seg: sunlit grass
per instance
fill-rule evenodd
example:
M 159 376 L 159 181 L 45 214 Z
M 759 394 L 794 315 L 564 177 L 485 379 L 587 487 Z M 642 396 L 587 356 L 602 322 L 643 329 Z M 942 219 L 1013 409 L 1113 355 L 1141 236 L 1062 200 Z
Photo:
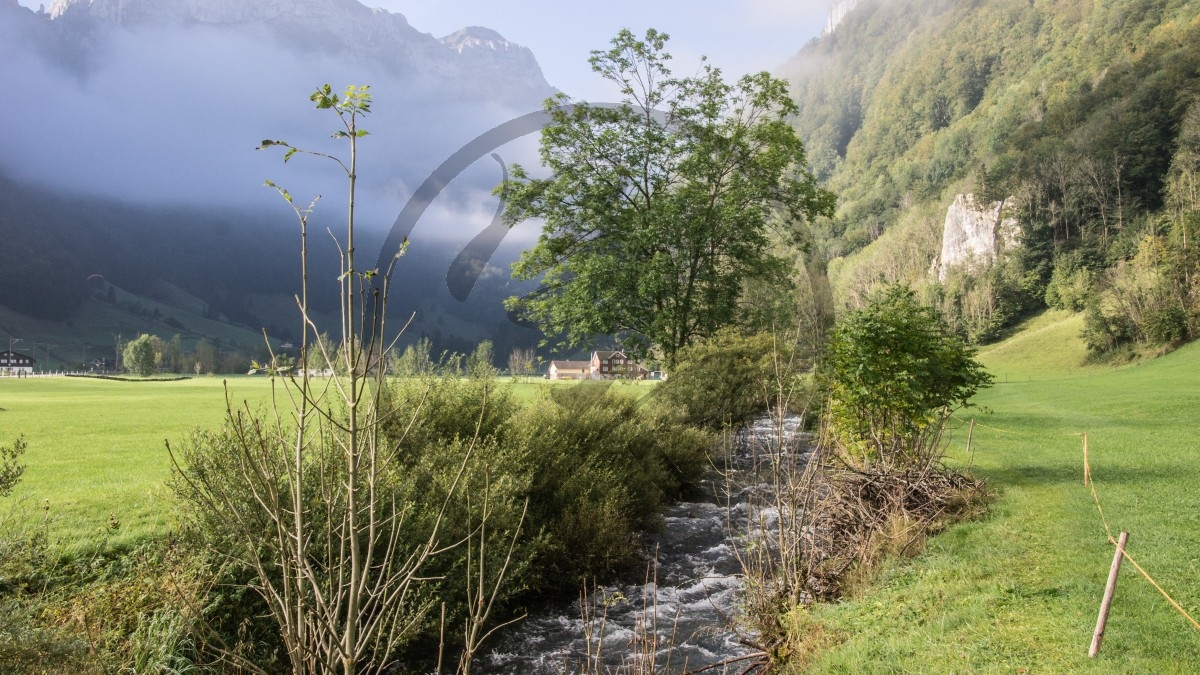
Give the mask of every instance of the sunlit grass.
M 224 421 L 226 405 L 225 381 L 234 405 L 255 408 L 269 404 L 271 393 L 270 381 L 263 377 L 203 377 L 180 381 L 119 381 L 82 378 L 0 378 L 0 443 L 8 444 L 21 433 L 28 443 L 23 480 L 9 501 L 18 500 L 35 512 L 48 505 L 53 520 L 51 545 L 64 552 L 93 548 L 102 542 L 124 546 L 169 532 L 174 519 L 167 482 L 171 468 L 166 442 L 178 445 L 192 428 L 215 429 Z M 547 381 L 539 378 L 501 379 L 525 404 L 547 395 L 554 387 L 575 386 L 580 383 Z M 606 382 L 587 385 L 611 385 L 616 392 L 644 395 L 654 383 Z M 291 403 L 281 398 L 281 408 L 287 410 Z
M 12 497 L 38 509 L 48 504 L 53 521 L 50 544 L 64 551 L 91 547 L 103 540 L 115 545 L 131 543 L 166 532 L 172 518 L 165 487 L 171 464 L 164 442 L 179 443 L 191 428 L 217 428 L 226 414 L 223 379 L 203 377 L 189 380 L 132 382 L 76 378 L 0 378 L 0 443 L 8 444 L 20 433 L 28 443 L 23 480 Z M 267 378 L 230 378 L 229 391 L 237 405 L 246 400 L 255 407 L 269 400 L 270 388 Z
M 978 358 L 993 374 L 999 383 L 1085 377 L 1115 370 L 1114 366 L 1087 362 L 1086 344 L 1080 335 L 1084 325 L 1084 314 L 1059 310 L 1049 310 L 1026 321 L 1009 337 L 999 342 L 981 347 L 978 352 Z
M 956 431 L 952 458 L 989 480 L 999 497 L 987 519 L 955 528 L 931 541 L 927 551 L 916 560 L 896 562 L 863 596 L 814 612 L 822 630 L 836 634 L 841 645 L 820 655 L 811 666 L 817 672 L 1193 672 L 1200 661 L 1200 634 L 1127 564 L 1123 571 L 1100 657 L 1092 661 L 1087 653 L 1112 554 L 1091 494 L 1083 485 L 1082 432 L 1088 432 L 1093 474 L 1103 508 L 1113 529 L 1131 531 L 1129 551 L 1194 617 L 1200 618 L 1200 453 L 1195 416 L 1200 407 L 1200 344 L 1194 344 L 1159 359 L 1115 372 L 1097 374 L 1068 367 L 1067 356 L 1034 353 L 1062 339 L 1062 325 L 1043 326 L 1041 335 L 1017 335 L 1012 343 L 1029 345 L 1030 351 L 1014 351 L 989 363 L 1025 364 L 1033 381 L 1000 383 L 978 397 L 978 403 L 994 411 L 989 415 L 971 414 L 978 419 L 971 456 L 965 454 L 966 429 Z M 1035 374 L 1051 372 L 1057 359 L 1061 379 L 1039 381 Z

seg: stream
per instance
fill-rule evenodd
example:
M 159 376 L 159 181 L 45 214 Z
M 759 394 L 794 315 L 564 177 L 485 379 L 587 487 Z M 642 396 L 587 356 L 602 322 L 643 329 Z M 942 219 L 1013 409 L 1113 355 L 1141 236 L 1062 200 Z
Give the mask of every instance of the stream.
M 728 478 L 713 470 L 690 501 L 678 503 L 665 510 L 663 532 L 647 536 L 647 550 L 657 551 L 657 567 L 650 563 L 645 582 L 613 585 L 596 589 L 585 599 L 548 606 L 501 634 L 477 662 L 482 672 L 513 675 L 591 672 L 688 672 L 753 652 L 732 628 L 742 591 L 741 568 L 735 546 L 746 530 L 751 511 L 750 498 L 767 487 L 755 484 L 752 468 L 756 448 L 775 445 L 781 429 L 785 450 L 802 458 L 806 452 L 799 416 L 786 416 L 781 422 L 763 416 L 738 432 L 733 440 Z M 703 671 L 707 673 L 740 673 L 739 663 Z M 653 657 L 654 669 L 635 667 L 648 664 Z

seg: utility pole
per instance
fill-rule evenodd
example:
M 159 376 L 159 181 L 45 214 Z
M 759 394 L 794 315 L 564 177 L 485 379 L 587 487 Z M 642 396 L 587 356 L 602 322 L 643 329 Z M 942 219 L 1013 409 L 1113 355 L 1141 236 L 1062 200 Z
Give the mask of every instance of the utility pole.
M 46 358 L 44 368 L 48 373 L 49 369 L 50 349 L 53 347 L 57 347 L 61 345 L 54 344 L 54 346 L 48 342 L 44 343 L 39 343 L 44 347 L 45 351 Z M 34 342 L 34 348 L 35 354 L 38 343 Z
M 23 342 L 23 339 L 13 337 L 10 333 L 8 340 L 9 345 L 8 349 L 7 356 L 9 362 L 4 370 L 12 370 L 13 374 L 19 374 L 20 371 L 16 371 L 12 355 L 13 346 L 17 343 Z

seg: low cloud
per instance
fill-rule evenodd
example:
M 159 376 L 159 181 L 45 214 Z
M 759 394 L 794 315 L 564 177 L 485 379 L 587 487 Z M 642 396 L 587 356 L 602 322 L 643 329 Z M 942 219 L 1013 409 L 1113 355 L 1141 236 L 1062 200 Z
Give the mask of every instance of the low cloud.
M 19 96 L 18 111 L 7 130 L 0 170 L 14 178 L 72 192 L 99 195 L 142 204 L 185 204 L 203 208 L 275 210 L 286 220 L 288 208 L 263 183 L 267 178 L 287 187 L 300 203 L 322 194 L 318 212 L 331 223 L 339 219 L 346 192 L 346 177 L 336 162 L 298 155 L 285 165 L 279 150 L 254 151 L 263 139 L 282 139 L 315 151 L 345 156 L 345 142 L 330 139 L 339 122 L 329 111 L 316 111 L 306 97 L 319 85 L 371 84 L 374 97 L 372 112 L 361 123 L 372 134 L 360 141 L 360 213 L 371 228 L 386 230 L 417 185 L 446 158 L 477 135 L 526 111 L 447 98 L 428 86 L 356 58 L 297 52 L 278 43 L 265 29 L 194 26 L 104 32 L 82 67 L 13 39 L 0 46 L 0 87 Z M 488 225 L 498 200 L 489 193 L 501 176 L 493 159 L 485 157 L 446 189 L 415 230 L 442 241 L 466 240 Z M 536 161 L 536 137 L 500 150 L 505 161 Z

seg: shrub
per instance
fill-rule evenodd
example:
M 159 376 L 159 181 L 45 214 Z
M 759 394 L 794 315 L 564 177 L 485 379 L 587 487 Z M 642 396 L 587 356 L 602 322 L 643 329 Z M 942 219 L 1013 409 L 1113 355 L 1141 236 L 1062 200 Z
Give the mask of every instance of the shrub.
M 1098 299 L 1094 299 L 1087 304 L 1084 316 L 1084 326 L 1081 332 L 1081 336 L 1087 349 L 1094 354 L 1102 355 L 1112 352 L 1119 346 L 1128 342 L 1132 341 L 1135 328 L 1125 317 L 1106 315 L 1102 308 Z
M 19 482 L 25 467 L 19 460 L 26 450 L 27 444 L 23 436 L 18 435 L 11 446 L 0 445 L 0 497 L 6 497 Z
M 1169 239 L 1147 233 L 1138 241 L 1136 253 L 1130 260 L 1121 260 L 1104 274 L 1105 289 L 1088 306 L 1082 336 L 1089 350 L 1095 355 L 1106 358 L 1118 352 L 1120 347 L 1151 346 L 1176 343 L 1188 338 L 1191 332 L 1186 278 L 1178 276 Z
M 688 427 L 679 413 L 668 406 L 645 405 L 606 383 L 552 388 L 552 394 L 522 409 L 507 386 L 497 381 L 494 369 L 480 366 L 468 378 L 430 377 L 389 380 L 380 389 L 381 447 L 389 454 L 374 485 L 382 504 L 395 504 L 403 521 L 399 558 L 421 551 L 431 537 L 438 541 L 439 553 L 426 559 L 420 571 L 425 582 L 413 588 L 401 613 L 416 626 L 395 656 L 418 657 L 435 649 L 444 605 L 448 645 L 470 617 L 469 599 L 462 589 L 478 584 L 481 569 L 486 588 L 498 588 L 493 600 L 498 615 L 529 594 L 576 590 L 583 580 L 606 579 L 641 568 L 640 532 L 658 527 L 660 510 L 706 470 L 713 438 L 708 433 Z M 257 487 L 241 473 L 247 441 L 264 432 L 263 414 L 235 414 L 223 430 L 195 433 L 182 453 L 191 481 L 219 487 L 227 501 L 246 505 L 242 518 L 260 518 L 238 530 L 268 532 L 272 525 L 250 507 Z M 239 599 L 220 595 L 243 586 L 258 573 L 246 566 L 226 565 L 230 583 L 215 586 L 204 603 L 218 607 L 207 619 L 229 644 L 237 644 L 243 626 L 262 638 L 242 643 L 248 658 L 264 662 L 282 658 L 284 651 L 271 625 L 245 614 L 255 607 L 265 611 L 261 598 L 243 592 Z M 193 508 L 191 521 L 210 550 L 234 552 L 247 547 L 275 545 L 268 533 L 260 540 L 242 540 L 227 529 L 224 516 Z M 335 457 L 321 458 L 341 451 L 326 438 L 310 446 L 310 473 L 337 471 Z M 189 503 L 205 498 L 178 475 L 174 487 Z M 324 499 L 315 480 L 303 488 L 306 503 Z M 173 628 L 164 617 L 155 630 Z M 285 452 L 270 461 L 287 461 Z
M 630 570 L 640 561 L 637 532 L 658 527 L 661 508 L 679 493 L 687 482 L 697 479 L 707 465 L 713 438 L 707 433 L 686 427 L 679 418 L 656 406 L 640 406 L 632 398 L 614 393 L 611 386 L 585 385 L 553 389 L 553 395 L 530 406 L 513 420 L 514 443 L 522 449 L 523 456 L 536 467 L 530 487 L 530 522 L 550 535 L 537 566 L 546 588 L 569 589 L 591 576 L 606 578 Z
M 928 446 L 940 439 L 940 430 L 952 410 L 969 404 L 969 399 L 981 388 L 989 385 L 993 379 L 974 358 L 974 351 L 949 328 L 935 310 L 918 304 L 912 291 L 904 286 L 889 286 L 874 293 L 864 308 L 851 313 L 836 325 L 818 375 L 830 399 L 828 417 L 832 431 L 846 449 L 862 461 L 904 465 L 923 460 L 938 449 Z
M 485 376 L 468 378 L 427 376 L 412 379 L 390 380 L 386 384 L 384 405 L 390 410 L 384 415 L 383 430 L 399 460 L 405 462 L 433 445 L 449 443 L 458 440 L 468 441 L 478 433 L 480 438 L 502 440 L 508 422 L 518 409 L 518 404 L 509 387 L 501 385 L 494 376 L 483 371 Z
M 1168 344 L 1180 342 L 1188 337 L 1188 314 L 1180 304 L 1170 304 L 1153 308 L 1146 313 L 1144 330 L 1148 341 L 1154 344 Z
M 667 381 L 657 386 L 655 397 L 682 410 L 686 424 L 715 430 L 742 424 L 765 410 L 773 390 L 772 379 L 775 373 L 773 361 L 774 341 L 769 333 L 748 336 L 726 329 L 707 341 L 688 346 L 681 351 L 675 368 Z

